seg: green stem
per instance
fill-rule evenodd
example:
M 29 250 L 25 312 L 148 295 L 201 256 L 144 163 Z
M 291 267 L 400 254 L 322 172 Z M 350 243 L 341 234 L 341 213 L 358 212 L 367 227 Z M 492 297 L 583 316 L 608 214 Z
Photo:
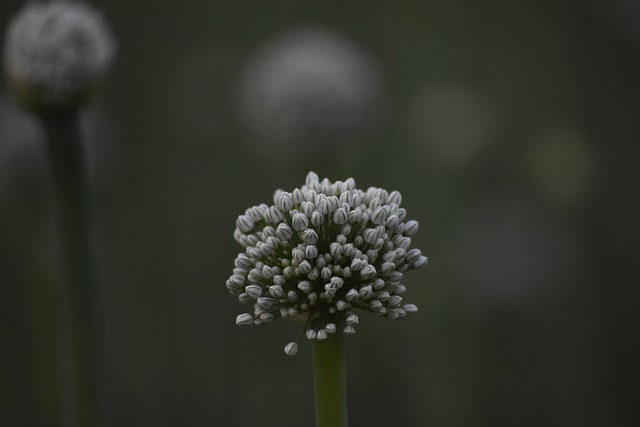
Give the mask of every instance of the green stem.
M 343 335 L 339 332 L 323 340 L 313 340 L 313 360 L 316 414 L 316 427 L 347 427 L 345 359 Z
M 77 111 L 56 111 L 42 114 L 41 118 L 47 139 L 47 146 L 51 169 L 53 188 L 52 212 L 54 225 L 57 275 L 60 304 L 61 397 L 63 425 L 88 427 L 99 426 L 101 422 L 98 386 L 99 371 L 98 362 L 96 318 L 98 302 L 97 284 L 93 279 L 86 184 L 85 161 Z

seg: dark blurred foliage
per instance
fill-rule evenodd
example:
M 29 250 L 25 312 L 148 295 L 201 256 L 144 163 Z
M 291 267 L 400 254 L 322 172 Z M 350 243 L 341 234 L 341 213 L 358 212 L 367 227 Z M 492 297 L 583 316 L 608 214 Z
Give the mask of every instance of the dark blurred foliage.
M 351 426 L 539 426 L 544 425 L 637 426 L 640 397 L 640 288 L 638 184 L 640 176 L 640 9 L 634 0 L 508 2 L 504 1 L 306 2 L 280 1 L 217 2 L 198 0 L 185 2 L 107 0 L 91 2 L 105 13 L 119 41 L 119 58 L 98 100 L 83 117 L 89 148 L 98 251 L 108 332 L 107 389 L 110 424 L 116 426 L 305 426 L 314 423 L 309 345 L 292 359 L 282 353 L 283 345 L 298 334 L 302 325 L 281 321 L 265 327 L 238 329 L 233 320 L 244 309 L 223 286 L 239 248 L 232 237 L 236 216 L 251 205 L 270 200 L 274 189 L 299 186 L 310 169 L 333 180 L 354 176 L 360 187 L 377 186 L 401 191 L 409 216 L 420 221 L 421 229 L 414 241 L 430 259 L 428 267 L 407 276 L 407 301 L 418 304 L 421 313 L 398 323 L 363 315 L 357 335 L 348 339 L 349 412 Z M 0 426 L 44 426 L 57 425 L 56 304 L 47 209 L 47 175 L 38 128 L 9 101 L 3 85 L 0 128 Z M 333 147 L 327 155 L 255 152 L 247 142 L 234 110 L 234 96 L 242 66 L 265 41 L 300 24 L 314 24 L 337 31 L 377 58 L 386 76 L 386 119 L 375 135 L 364 136 L 355 149 Z M 0 4 L 0 21 L 3 28 L 22 2 L 6 0 Z

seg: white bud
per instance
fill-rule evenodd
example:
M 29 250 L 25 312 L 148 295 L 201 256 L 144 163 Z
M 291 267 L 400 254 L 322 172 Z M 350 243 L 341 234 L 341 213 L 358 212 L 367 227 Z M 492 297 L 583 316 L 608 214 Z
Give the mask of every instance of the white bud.
M 398 307 L 402 301 L 402 297 L 401 297 L 397 295 L 393 295 L 395 296 L 391 296 L 388 302 L 388 306 L 392 308 Z
M 273 321 L 274 319 L 273 315 L 270 313 L 262 313 L 260 316 L 260 320 L 264 323 L 269 323 Z
M 355 328 L 351 325 L 346 325 L 343 330 L 343 334 L 348 335 L 354 335 L 355 333 Z
M 308 279 L 314 281 L 318 279 L 320 274 L 318 269 L 314 269 L 308 273 L 307 276 Z
M 282 297 L 283 295 L 283 290 L 282 286 L 278 285 L 274 285 L 269 287 L 269 292 L 271 296 L 278 299 Z
M 345 257 L 352 257 L 354 250 L 354 245 L 351 243 L 347 243 L 343 245 L 342 246 L 342 251 Z
M 236 258 L 234 263 L 237 267 L 244 268 L 246 269 L 251 267 L 252 263 L 252 260 L 246 255 L 242 253 L 240 253 Z
M 245 278 L 242 276 L 235 274 L 229 278 L 229 283 L 230 281 L 232 285 L 236 287 L 240 287 L 244 286 L 245 282 Z
M 271 298 L 265 297 L 258 297 L 257 302 L 258 306 L 264 310 L 268 310 L 272 308 L 275 302 L 275 300 Z
M 329 213 L 334 212 L 338 207 L 340 202 L 337 196 L 334 195 L 327 198 L 327 199 L 329 203 Z
M 288 266 L 283 269 L 282 274 L 285 279 L 288 280 L 292 278 L 294 274 L 294 269 L 290 266 Z
M 306 259 L 299 264 L 298 268 L 300 272 L 300 273 L 305 274 L 311 273 L 312 267 L 311 265 Z
M 390 230 L 394 230 L 397 225 L 398 225 L 399 221 L 398 217 L 395 215 L 390 215 L 387 219 L 386 223 L 386 227 Z
M 311 171 L 307 174 L 305 181 L 305 183 L 307 187 L 311 187 L 311 184 L 315 182 L 319 182 L 319 178 L 317 174 L 315 172 Z
M 262 231 L 263 237 L 264 235 L 263 239 L 265 239 L 268 237 L 272 237 L 276 236 L 276 234 L 275 229 L 271 226 L 265 226 Z
M 276 237 L 281 241 L 287 241 L 292 238 L 293 234 L 293 232 L 287 223 L 281 223 L 277 226 L 276 233 Z
M 297 212 L 293 215 L 292 220 L 292 226 L 295 231 L 299 231 L 300 232 L 306 230 L 308 227 L 308 220 L 306 216 L 302 213 Z
M 384 243 L 384 239 L 380 238 L 378 238 L 374 244 L 374 246 L 376 253 L 381 249 L 385 242 Z
M 276 202 L 276 205 L 281 211 L 286 212 L 290 211 L 293 207 L 293 201 L 291 193 L 285 192 L 283 192 L 278 195 Z
M 298 188 L 297 188 L 293 190 L 292 195 L 292 200 L 295 205 L 300 205 L 300 204 L 304 199 L 304 195 L 300 189 Z
M 307 297 L 307 298 L 312 306 L 317 302 L 318 296 L 316 292 L 310 292 Z
M 313 212 L 312 211 L 311 220 L 312 225 L 316 226 L 317 227 L 323 224 L 325 220 L 325 216 L 317 210 Z
M 347 301 L 354 302 L 360 299 L 360 295 L 358 291 L 358 290 L 351 288 L 347 293 L 345 297 Z
M 383 254 L 383 261 L 387 262 L 391 262 L 395 261 L 396 257 L 396 253 L 393 251 L 388 251 Z
M 422 256 L 416 260 L 412 265 L 412 268 L 416 269 L 420 268 L 426 264 L 428 260 L 427 257 L 423 256 Z
M 325 267 L 327 263 L 327 260 L 323 257 L 319 257 L 316 261 L 316 266 L 315 264 L 316 269 L 321 269 Z
M 308 230 L 303 231 L 301 236 L 304 242 L 309 245 L 316 245 L 318 241 L 318 236 L 315 230 L 311 229 L 306 229 Z
M 268 280 L 273 278 L 275 274 L 273 269 L 271 267 L 264 265 L 261 271 L 261 273 L 263 278 Z
M 273 281 L 275 285 L 284 286 L 286 282 L 286 280 L 283 276 L 279 275 L 275 275 L 273 278 Z
M 403 276 L 403 273 L 399 271 L 395 270 L 397 271 L 393 271 L 388 274 L 389 282 L 392 283 L 398 283 L 402 280 Z
M 373 294 L 371 285 L 365 285 L 367 286 L 362 286 L 359 291 L 359 295 L 361 298 L 366 300 L 371 298 Z
M 358 324 L 359 322 L 358 316 L 357 315 L 352 313 L 353 314 L 348 315 L 346 319 L 346 321 L 347 325 L 353 326 Z
M 362 219 L 362 211 L 358 208 L 357 208 L 349 212 L 348 211 L 347 219 L 349 224 L 351 224 L 360 223 Z
M 403 249 L 406 251 L 409 247 L 411 244 L 411 238 L 409 237 L 403 237 L 399 239 L 397 245 L 398 247 Z
M 351 263 L 350 265 L 350 269 L 353 271 L 358 271 L 362 269 L 364 267 L 365 263 L 362 259 L 358 258 L 354 258 Z
M 407 304 L 403 306 L 404 311 L 408 314 L 412 314 L 418 312 L 418 308 L 416 305 L 412 304 Z
M 292 259 L 295 262 L 299 264 L 300 263 L 305 260 L 305 250 L 303 250 L 301 246 L 294 248 L 291 253 Z
M 249 326 L 254 324 L 254 321 L 253 316 L 247 313 L 239 314 L 236 318 L 236 324 L 239 326 Z
M 418 221 L 412 220 L 405 222 L 404 234 L 408 236 L 412 236 L 416 234 L 419 228 L 419 224 Z
M 370 310 L 375 312 L 379 311 L 383 308 L 382 304 L 379 300 L 375 300 L 370 301 L 369 306 Z
M 285 346 L 284 351 L 288 356 L 293 356 L 297 354 L 298 352 L 298 344 L 295 342 L 290 342 Z
M 410 264 L 417 260 L 421 255 L 422 255 L 420 250 L 416 248 L 410 250 L 406 253 L 405 258 L 406 262 Z
M 395 264 L 392 262 L 383 262 L 383 264 L 381 266 L 381 271 L 383 274 L 387 274 L 395 269 Z
M 319 212 L 325 215 L 329 214 L 330 212 L 330 206 L 329 202 L 327 198 L 324 194 L 318 194 L 318 196 L 316 199 L 316 205 Z
M 254 300 L 256 300 L 262 295 L 263 291 L 261 287 L 257 285 L 249 285 L 245 287 L 245 292 Z
M 373 229 L 369 228 L 363 231 L 362 236 L 365 242 L 372 244 L 373 244 L 377 241 L 378 236 L 377 232 Z
M 342 300 L 338 300 L 336 303 L 336 307 L 338 311 L 343 311 L 351 306 L 346 302 Z
M 361 270 L 360 273 L 361 277 L 365 280 L 368 280 L 376 276 L 377 272 L 374 266 L 370 264 L 366 264 Z
M 336 224 L 343 225 L 347 223 L 347 211 L 343 208 L 339 208 L 334 212 L 333 217 L 333 222 Z
M 309 219 L 315 211 L 315 206 L 312 202 L 304 201 L 303 201 L 300 206 L 300 211 L 306 215 Z
M 245 292 L 238 294 L 238 299 L 240 303 L 244 304 L 255 301 L 246 293 Z
M 385 291 L 384 291 L 377 293 L 376 297 L 379 301 L 384 302 L 389 301 L 390 297 L 390 296 L 389 292 Z
M 261 242 L 257 242 L 261 245 L 259 247 L 262 257 L 266 257 L 270 256 L 274 252 L 273 248 Z
M 305 293 L 309 293 L 311 291 L 312 287 L 311 283 L 309 281 L 303 280 L 297 285 L 298 289 L 299 289 Z
M 336 242 L 331 242 L 329 246 L 329 249 L 331 254 L 334 258 L 338 258 L 342 255 L 343 249 L 342 245 Z
M 270 223 L 276 224 L 281 222 L 284 218 L 284 212 L 276 206 L 271 206 L 267 212 L 265 214 L 265 220 Z
M 390 309 L 392 310 L 388 310 L 386 316 L 389 320 L 397 320 L 400 316 L 400 312 L 395 309 Z
M 316 198 L 317 194 L 316 190 L 315 190 L 311 188 L 305 193 L 305 199 L 306 201 L 315 203 Z
M 254 222 L 249 216 L 245 215 L 241 215 L 237 218 L 236 225 L 241 232 L 246 233 L 247 233 L 251 231 L 252 230 L 254 226 Z
M 310 245 L 305 248 L 305 254 L 306 258 L 310 260 L 315 259 L 318 255 L 318 250 L 316 246 Z
M 401 194 L 397 191 L 392 191 L 388 196 L 386 199 L 386 204 L 394 204 L 398 206 L 401 204 L 402 199 Z
M 373 212 L 371 216 L 371 222 L 377 225 L 380 225 L 385 223 L 387 218 L 387 213 L 385 209 L 381 206 L 378 206 Z
M 263 212 L 256 206 L 252 206 L 254 207 L 248 208 L 244 213 L 248 216 L 255 222 L 263 221 L 264 219 Z

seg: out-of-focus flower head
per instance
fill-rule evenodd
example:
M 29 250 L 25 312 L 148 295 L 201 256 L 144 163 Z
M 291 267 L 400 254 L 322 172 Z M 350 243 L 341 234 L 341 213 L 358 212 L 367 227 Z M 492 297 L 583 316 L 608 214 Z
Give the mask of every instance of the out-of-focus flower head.
M 302 27 L 288 32 L 269 42 L 257 52 L 247 64 L 241 78 L 239 91 L 238 108 L 240 124 L 247 132 L 250 138 L 267 150 L 275 148 L 307 152 L 320 151 L 328 144 L 339 144 L 352 140 L 354 136 L 369 132 L 378 124 L 382 108 L 382 74 L 377 61 L 343 36 L 319 27 Z
M 7 76 L 19 100 L 30 110 L 39 111 L 49 109 L 74 108 L 84 103 L 90 96 L 106 72 L 114 57 L 116 48 L 114 39 L 108 26 L 100 14 L 85 4 L 70 1 L 57 0 L 46 2 L 29 2 L 13 19 L 8 26 L 5 43 L 4 57 Z

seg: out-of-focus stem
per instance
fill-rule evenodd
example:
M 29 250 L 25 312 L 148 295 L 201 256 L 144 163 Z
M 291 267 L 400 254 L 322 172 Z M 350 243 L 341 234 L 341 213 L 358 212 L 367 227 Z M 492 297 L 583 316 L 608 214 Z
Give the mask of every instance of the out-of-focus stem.
M 55 235 L 55 248 L 60 310 L 61 395 L 63 426 L 91 427 L 101 425 L 99 386 L 97 315 L 99 306 L 97 284 L 93 273 L 89 226 L 86 169 L 78 112 L 66 110 L 44 113 L 40 115 L 45 131 L 53 185 L 52 216 Z

